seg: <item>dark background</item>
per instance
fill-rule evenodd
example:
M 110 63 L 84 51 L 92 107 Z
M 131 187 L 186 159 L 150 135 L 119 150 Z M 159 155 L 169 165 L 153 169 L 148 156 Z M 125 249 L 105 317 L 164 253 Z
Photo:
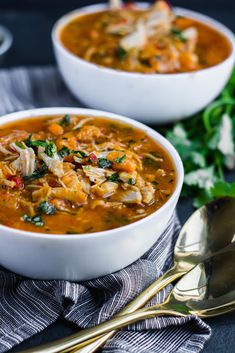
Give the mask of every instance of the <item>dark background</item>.
M 54 64 L 54 60 L 51 43 L 50 34 L 53 24 L 59 17 L 67 12 L 82 6 L 100 2 L 103 1 L 89 0 L 0 0 L 0 23 L 9 28 L 13 35 L 14 39 L 13 46 L 8 55 L 4 63 L 5 67 L 9 67 L 23 65 L 25 66 Z M 189 8 L 206 14 L 222 22 L 235 32 L 235 0 L 177 0 L 170 2 L 175 6 L 179 6 Z M 204 349 L 203 353 L 228 353 L 235 352 L 235 314 L 231 314 L 208 321 L 213 330 L 213 336 Z M 10 352 L 18 352 L 23 349 L 27 348 L 56 339 L 76 331 L 76 326 L 65 322 L 62 318 L 55 324 L 54 324 L 42 333 L 35 336 L 14 349 Z M 183 223 L 192 212 L 191 201 L 180 201 L 178 209 L 180 218 Z

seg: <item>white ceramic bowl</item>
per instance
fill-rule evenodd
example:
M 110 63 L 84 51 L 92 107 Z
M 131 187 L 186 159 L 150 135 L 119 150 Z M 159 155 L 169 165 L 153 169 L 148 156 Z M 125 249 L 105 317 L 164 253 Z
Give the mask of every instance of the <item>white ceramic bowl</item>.
M 223 33 L 231 44 L 231 54 L 226 60 L 213 67 L 190 73 L 166 74 L 145 74 L 124 72 L 98 66 L 79 58 L 67 50 L 63 45 L 60 39 L 60 33 L 64 26 L 74 18 L 85 13 L 103 10 L 107 5 L 95 5 L 76 10 L 62 17 L 55 25 L 52 32 L 52 37 L 55 55 L 61 74 L 70 91 L 87 106 L 97 109 L 101 109 L 128 116 L 147 123 L 165 123 L 188 117 L 204 108 L 209 103 L 219 94 L 227 82 L 231 73 L 234 64 L 235 56 L 235 39 L 233 33 L 227 28 L 218 22 L 196 12 L 180 8 L 175 8 L 175 12 L 180 15 L 196 19 L 214 28 Z
M 183 181 L 183 168 L 181 160 L 177 152 L 169 142 L 155 131 L 142 124 L 127 118 L 113 114 L 105 112 L 75 108 L 44 108 L 18 112 L 1 117 L 0 122 L 0 126 L 8 122 L 36 116 L 63 114 L 86 114 L 94 116 L 103 116 L 113 120 L 126 122 L 132 126 L 145 131 L 147 135 L 159 143 L 171 156 L 177 172 L 177 178 L 175 190 L 171 197 L 161 208 L 142 220 L 136 222 L 116 229 L 89 234 L 69 235 L 56 235 L 35 233 L 18 230 L 0 225 L 0 264 L 8 269 L 25 276 L 41 279 L 63 279 L 79 281 L 97 277 L 114 272 L 128 265 L 136 260 L 148 250 L 157 240 L 166 227 L 167 224 L 175 209 L 180 193 Z

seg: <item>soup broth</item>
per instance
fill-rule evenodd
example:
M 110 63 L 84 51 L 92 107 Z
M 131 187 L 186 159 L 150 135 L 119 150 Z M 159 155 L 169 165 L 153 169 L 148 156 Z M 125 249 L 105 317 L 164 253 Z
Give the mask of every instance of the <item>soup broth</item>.
M 174 191 L 176 176 L 174 165 L 168 153 L 142 131 L 125 124 L 102 117 L 67 115 L 63 116 L 48 116 L 21 120 L 0 126 L 0 224 L 23 230 L 35 232 L 58 234 L 88 233 L 101 231 L 120 227 L 142 219 L 158 209 L 167 201 Z
M 72 20 L 62 29 L 60 37 L 63 44 L 71 53 L 85 60 L 101 66 L 124 71 L 152 74 L 157 73 L 174 73 L 187 72 L 204 69 L 218 64 L 226 59 L 231 52 L 231 46 L 225 36 L 209 26 L 190 18 L 176 16 L 167 3 L 163 1 L 159 1 L 146 10 L 141 10 L 135 5 L 82 15 Z

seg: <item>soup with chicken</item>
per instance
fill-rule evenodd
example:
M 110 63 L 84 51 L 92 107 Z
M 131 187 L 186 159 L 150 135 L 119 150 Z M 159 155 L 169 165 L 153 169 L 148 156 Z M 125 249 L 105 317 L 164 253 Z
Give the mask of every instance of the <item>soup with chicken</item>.
M 153 74 L 154 73 L 175 73 L 199 70 L 215 65 L 225 60 L 231 52 L 231 46 L 225 36 L 214 29 L 193 19 L 176 16 L 167 2 L 160 0 L 146 10 L 142 10 L 133 3 L 128 5 L 123 5 L 121 1 L 111 0 L 110 10 L 86 14 L 75 18 L 64 27 L 61 32 L 61 41 L 68 50 L 77 56 L 87 61 L 106 67 L 123 71 Z
M 50 116 L 22 120 L 7 124 L 0 127 L 0 224 L 15 228 L 33 232 L 70 234 L 102 231 L 126 225 L 147 216 L 162 206 L 168 199 L 174 191 L 176 175 L 174 165 L 168 153 L 152 140 L 142 131 L 122 123 L 100 117 L 67 115 L 63 116 Z

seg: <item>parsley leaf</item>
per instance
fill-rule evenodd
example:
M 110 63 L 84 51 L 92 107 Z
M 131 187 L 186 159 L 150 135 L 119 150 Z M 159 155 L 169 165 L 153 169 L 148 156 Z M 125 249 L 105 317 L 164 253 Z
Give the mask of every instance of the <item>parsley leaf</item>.
M 64 146 L 58 151 L 58 155 L 62 158 L 63 158 L 67 157 L 70 153 L 70 150 L 65 146 Z
M 54 142 L 51 141 L 47 143 L 45 150 L 45 152 L 49 157 L 53 157 L 56 152 L 57 154 L 57 148 Z
M 112 162 L 105 158 L 98 158 L 98 166 L 101 168 L 111 168 L 112 166 Z
M 133 178 L 129 178 L 128 180 L 128 184 L 131 185 L 135 185 L 135 179 Z
M 54 215 L 56 213 L 56 209 L 55 206 L 50 203 L 46 201 L 44 201 L 40 203 L 38 207 L 38 212 L 41 213 L 48 215 Z
M 72 150 L 71 153 L 76 155 L 77 154 L 82 158 L 86 158 L 88 155 L 84 152 L 80 150 Z
M 117 58 L 120 60 L 122 60 L 126 59 L 127 55 L 128 57 L 128 52 L 123 48 L 120 46 L 118 46 L 116 52 Z
M 25 149 L 25 147 L 23 143 L 19 141 L 17 141 L 16 140 L 15 145 L 22 149 Z
M 36 215 L 32 217 L 26 214 L 24 216 L 23 214 L 22 220 L 26 222 L 30 223 L 38 227 L 43 227 L 44 225 L 44 223 L 40 215 Z
M 107 178 L 108 180 L 112 182 L 116 182 L 117 183 L 119 178 L 119 174 L 117 173 L 113 173 L 112 175 Z
M 118 163 L 122 163 L 126 158 L 126 155 L 125 154 L 122 156 L 115 159 L 117 160 L 114 160 Z
M 235 197 L 235 183 L 226 182 L 224 174 L 226 170 L 231 170 L 235 171 L 235 68 L 227 85 L 220 95 L 217 100 L 208 105 L 205 110 L 189 119 L 186 120 L 181 123 L 176 123 L 172 128 L 168 129 L 162 130 L 166 137 L 175 147 L 178 151 L 184 164 L 185 173 L 184 186 L 181 196 L 194 197 L 194 207 L 199 207 L 207 202 L 216 198 L 226 196 Z
M 71 119 L 69 114 L 66 114 L 61 120 L 59 124 L 62 126 L 69 126 L 70 124 Z
M 187 40 L 187 38 L 185 38 L 181 30 L 180 30 L 176 28 L 172 28 L 171 30 L 171 34 L 178 39 L 183 42 L 186 42 Z
M 213 185 L 217 178 L 216 177 L 214 172 L 214 168 L 215 167 L 211 166 L 210 167 L 202 169 L 198 169 L 189 173 L 185 175 L 184 181 L 186 185 L 192 186 L 196 186 L 203 189 L 207 189 L 209 190 Z
M 223 197 L 227 196 L 231 197 L 235 197 L 235 183 L 230 183 L 222 181 L 219 181 L 215 183 L 211 189 L 211 192 L 213 196 L 217 198 L 219 197 Z
M 34 171 L 33 174 L 32 174 L 28 176 L 24 176 L 24 180 L 28 181 L 29 180 L 33 180 L 38 179 L 42 177 L 46 174 L 47 170 L 47 166 L 44 164 L 43 164 L 40 169 Z
M 47 145 L 47 141 L 43 140 L 32 140 L 32 133 L 25 141 L 24 139 L 24 143 L 25 143 L 27 147 L 31 147 L 32 148 L 41 146 L 42 147 L 46 147 Z

